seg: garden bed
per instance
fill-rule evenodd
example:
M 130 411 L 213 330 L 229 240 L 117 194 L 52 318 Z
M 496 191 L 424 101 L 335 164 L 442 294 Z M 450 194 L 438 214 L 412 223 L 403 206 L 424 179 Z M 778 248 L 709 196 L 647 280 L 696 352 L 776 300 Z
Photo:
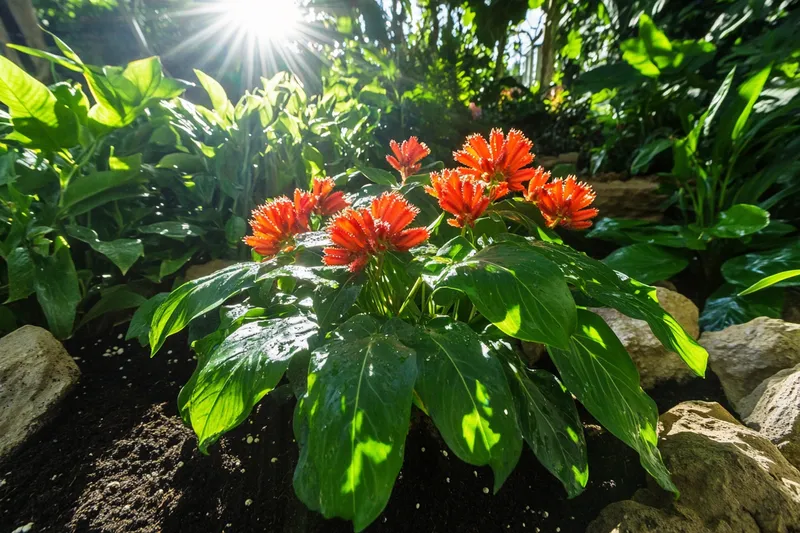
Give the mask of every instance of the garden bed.
M 81 368 L 83 377 L 52 422 L 0 466 L 0 531 L 11 531 L 32 522 L 32 531 L 172 532 L 215 531 L 349 532 L 353 525 L 339 520 L 327 521 L 307 510 L 294 495 L 291 479 L 298 453 L 291 428 L 294 399 L 280 388 L 265 398 L 248 421 L 222 438 L 207 457 L 199 453 L 193 433 L 183 425 L 177 414 L 176 395 L 195 365 L 183 334 L 169 340 L 157 357 L 149 360 L 147 350 L 117 338 L 123 327 L 100 340 L 75 339 L 65 344 Z M 628 498 L 646 482 L 635 452 L 610 435 L 579 407 L 586 431 L 590 469 L 589 487 L 578 498 L 568 500 L 561 484 L 540 465 L 528 447 L 524 447 L 519 464 L 496 497 L 491 495 L 492 475 L 489 468 L 468 465 L 449 453 L 431 426 L 416 416 L 406 444 L 404 467 L 385 512 L 366 531 L 507 531 L 582 532 L 608 503 Z M 665 385 L 651 392 L 661 412 L 686 399 L 700 399 L 725 403 L 718 380 L 710 372 L 708 378 L 680 386 Z M 108 348 L 116 354 L 103 356 Z

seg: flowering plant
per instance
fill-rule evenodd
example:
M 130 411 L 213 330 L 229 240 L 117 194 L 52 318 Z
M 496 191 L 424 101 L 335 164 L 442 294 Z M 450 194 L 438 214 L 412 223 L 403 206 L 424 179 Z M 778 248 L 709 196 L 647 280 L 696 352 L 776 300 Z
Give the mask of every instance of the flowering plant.
M 699 376 L 705 372 L 707 354 L 658 303 L 655 291 L 562 244 L 552 228 L 586 229 L 597 212 L 591 187 L 572 178 L 552 180 L 542 168 L 532 168 L 532 143 L 516 130 L 505 134 L 495 129 L 487 140 L 476 134 L 453 156 L 462 167 L 431 174 L 423 189 L 444 211 L 423 227 L 419 210 L 403 196 L 421 185 L 414 182 L 389 188 L 374 198 L 351 205 L 330 179 L 313 181 L 312 189 L 270 201 L 253 212 L 252 235 L 245 239 L 262 261 L 238 264 L 186 284 L 144 306 L 134 318 L 129 334 L 150 343 L 154 355 L 168 337 L 203 315 L 215 325 L 193 343 L 199 366 L 179 395 L 179 409 L 186 423 L 194 427 L 202 451 L 246 418 L 256 403 L 286 376 L 297 395 L 294 429 L 301 452 L 293 480 L 296 493 L 305 504 L 329 517 L 349 518 L 360 532 L 384 509 L 401 466 L 412 405 L 431 418 L 451 451 L 467 463 L 492 467 L 497 492 L 518 461 L 524 440 L 547 469 L 561 481 L 570 496 L 580 494 L 588 480 L 587 450 L 573 396 L 607 429 L 639 453 L 643 467 L 666 489 L 676 491 L 657 449 L 657 409 L 639 385 L 638 372 L 619 340 L 590 306 L 609 306 L 647 323 L 664 345 L 679 354 Z M 516 339 L 545 344 L 561 377 L 527 366 L 519 356 Z M 405 182 L 427 152 L 416 139 L 394 146 L 393 164 Z

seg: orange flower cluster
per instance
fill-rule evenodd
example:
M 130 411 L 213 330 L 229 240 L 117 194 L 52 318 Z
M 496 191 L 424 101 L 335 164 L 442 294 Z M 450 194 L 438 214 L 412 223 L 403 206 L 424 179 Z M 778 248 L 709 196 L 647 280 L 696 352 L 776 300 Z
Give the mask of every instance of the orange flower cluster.
M 405 251 L 422 243 L 429 238 L 428 230 L 422 227 L 406 229 L 419 213 L 419 209 L 410 204 L 403 196 L 396 192 L 386 193 L 372 201 L 369 208 L 346 209 L 330 221 L 327 230 L 335 246 L 325 248 L 323 262 L 330 266 L 347 266 L 352 273 L 364 268 L 371 258 L 388 250 Z
M 420 143 L 417 137 L 413 136 L 399 144 L 393 140 L 390 143 L 390 147 L 395 156 L 387 155 L 386 158 L 387 162 L 400 173 L 402 183 L 405 183 L 406 179 L 420 170 L 421 164 L 419 161 L 430 154 L 430 150 L 425 143 Z
M 487 187 L 486 183 L 461 174 L 455 170 L 446 169 L 441 173 L 431 173 L 431 186 L 425 186 L 426 192 L 439 200 L 439 205 L 445 211 L 456 216 L 447 220 L 450 225 L 460 228 L 474 225 L 474 221 L 482 215 L 492 199 L 485 192 Z
M 565 180 L 557 179 L 543 185 L 535 194 L 534 198 L 527 198 L 535 203 L 540 210 L 548 226 L 552 228 L 558 225 L 577 230 L 588 229 L 592 224 L 591 220 L 599 213 L 598 209 L 589 207 L 594 200 L 596 196 L 591 186 L 583 182 L 578 182 L 575 176 L 570 175 Z
M 278 197 L 255 209 L 249 222 L 254 234 L 244 238 L 244 242 L 267 260 L 280 252 L 291 252 L 294 248 L 296 235 L 310 231 L 310 215 L 330 216 L 349 206 L 342 192 L 332 192 L 335 184 L 332 178 L 316 179 L 312 181 L 311 191 L 294 190 L 294 201 L 284 196 Z

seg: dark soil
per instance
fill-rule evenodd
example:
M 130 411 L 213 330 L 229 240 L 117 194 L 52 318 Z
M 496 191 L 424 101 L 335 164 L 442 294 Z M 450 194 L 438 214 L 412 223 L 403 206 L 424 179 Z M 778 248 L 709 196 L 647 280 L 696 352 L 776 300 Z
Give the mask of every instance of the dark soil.
M 181 335 L 171 340 L 154 360 L 138 344 L 117 340 L 120 330 L 99 341 L 70 340 L 66 346 L 83 371 L 82 381 L 65 402 L 59 415 L 28 443 L 0 465 L 0 532 L 7 533 L 32 522 L 34 532 L 351 532 L 351 524 L 337 520 L 328 521 L 304 508 L 292 491 L 292 473 L 298 455 L 291 428 L 294 401 L 283 388 L 268 395 L 248 421 L 222 439 L 206 457 L 198 452 L 193 434 L 177 417 L 176 396 L 195 365 Z M 503 531 L 582 532 L 607 504 L 629 497 L 646 482 L 636 454 L 601 428 L 584 412 L 590 464 L 590 483 L 583 495 L 568 501 L 562 488 L 526 447 L 516 469 L 496 496 L 485 491 L 493 485 L 489 468 L 473 467 L 447 453 L 439 438 L 424 424 L 414 424 L 408 437 L 404 466 L 387 508 L 367 532 L 499 532 Z M 665 386 L 651 392 L 661 412 L 686 399 L 721 400 L 722 392 L 714 375 L 705 380 L 695 380 L 684 386 Z M 103 356 L 105 349 L 116 345 L 124 349 L 123 355 Z

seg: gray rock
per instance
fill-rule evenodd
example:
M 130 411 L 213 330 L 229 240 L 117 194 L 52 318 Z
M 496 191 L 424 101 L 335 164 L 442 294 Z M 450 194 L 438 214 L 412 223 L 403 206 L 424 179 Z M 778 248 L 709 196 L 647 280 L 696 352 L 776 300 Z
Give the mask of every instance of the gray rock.
M 6 456 L 50 419 L 59 404 L 81 377 L 78 367 L 59 341 L 46 330 L 35 326 L 24 326 L 0 339 L 0 425 L 0 458 Z
M 592 179 L 591 183 L 597 195 L 593 207 L 599 208 L 601 217 L 624 218 L 630 218 L 657 221 L 663 219 L 663 210 L 662 205 L 667 197 L 657 192 L 659 186 L 658 182 L 639 178 L 635 178 L 625 181 L 600 181 Z
M 648 488 L 638 491 L 632 500 L 610 504 L 589 527 L 587 533 L 711 532 L 716 533 L 786 533 L 800 530 L 800 474 L 769 440 L 739 423 L 718 404 L 705 402 L 684 402 L 661 416 L 660 451 L 681 494 L 679 500 L 659 488 L 650 479 Z
M 236 261 L 220 259 L 214 259 L 206 263 L 199 265 L 191 265 L 186 271 L 185 277 L 186 281 L 192 281 L 207 276 L 234 264 L 236 263 Z
M 764 317 L 760 317 L 744 324 L 731 326 L 721 331 L 705 332 L 700 338 L 699 343 L 708 350 L 710 368 L 719 377 L 726 396 L 738 413 L 742 413 L 741 403 L 743 398 L 752 392 L 761 382 L 782 370 L 800 364 L 800 325 Z
M 783 370 L 764 381 L 749 395 L 740 402 L 741 414 L 745 423 L 775 444 L 783 454 L 795 467 L 800 468 L 800 364 L 792 368 Z
M 639 370 L 642 387 L 648 389 L 668 380 L 684 381 L 695 376 L 694 372 L 686 365 L 678 355 L 665 349 L 661 343 L 653 334 L 645 321 L 633 319 L 612 308 L 594 308 L 593 311 L 601 316 L 612 329 L 625 347 Z M 661 306 L 675 318 L 695 340 L 699 335 L 698 309 L 691 300 L 678 293 L 662 287 L 656 287 L 657 295 Z

